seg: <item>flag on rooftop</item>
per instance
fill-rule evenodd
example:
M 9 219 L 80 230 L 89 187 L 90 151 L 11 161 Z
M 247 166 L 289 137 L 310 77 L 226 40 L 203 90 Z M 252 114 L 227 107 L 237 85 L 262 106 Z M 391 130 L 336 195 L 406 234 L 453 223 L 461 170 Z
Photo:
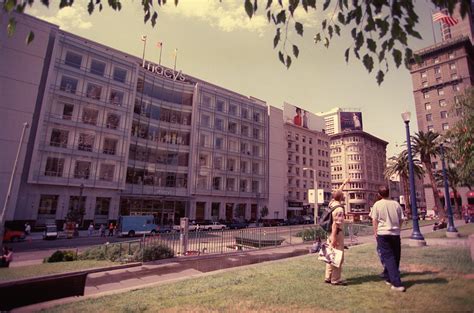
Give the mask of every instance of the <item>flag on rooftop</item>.
M 446 14 L 441 12 L 437 12 L 432 15 L 433 21 L 433 22 L 437 22 L 439 21 L 449 26 L 453 26 L 457 24 L 458 22 L 458 20 L 449 15 Z

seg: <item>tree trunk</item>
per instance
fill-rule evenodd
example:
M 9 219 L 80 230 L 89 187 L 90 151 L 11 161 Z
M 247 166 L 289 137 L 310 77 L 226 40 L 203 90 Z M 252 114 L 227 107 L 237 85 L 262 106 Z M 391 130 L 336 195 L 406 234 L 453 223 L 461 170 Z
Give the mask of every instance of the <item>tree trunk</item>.
M 411 207 L 409 199 L 409 187 L 408 189 L 409 182 L 407 177 L 401 177 L 403 181 L 403 191 L 405 199 L 405 215 L 408 216 L 406 217 L 411 216 Z
M 433 196 L 435 204 L 435 210 L 437 213 L 440 219 L 445 217 L 446 216 L 445 212 L 445 208 L 441 205 L 441 202 L 438 191 L 436 181 L 433 174 L 431 167 L 431 162 L 423 162 L 424 166 L 429 177 L 433 194 Z
M 457 194 L 458 196 L 457 190 L 454 186 L 453 188 L 454 184 L 451 188 L 452 188 L 453 192 L 455 206 L 456 212 L 460 219 L 461 217 L 462 219 L 462 214 L 461 209 L 457 200 Z M 453 213 L 454 215 L 454 212 Z

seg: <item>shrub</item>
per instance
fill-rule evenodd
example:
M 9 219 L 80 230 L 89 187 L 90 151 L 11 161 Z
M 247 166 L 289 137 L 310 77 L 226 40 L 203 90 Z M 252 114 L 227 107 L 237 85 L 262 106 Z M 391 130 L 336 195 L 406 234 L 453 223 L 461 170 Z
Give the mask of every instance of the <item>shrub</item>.
M 153 246 L 148 246 L 144 249 L 142 254 L 142 250 L 137 250 L 134 255 L 136 261 L 141 261 L 146 262 L 163 259 L 168 258 L 172 258 L 174 255 L 173 250 L 171 250 L 168 246 L 162 245 L 151 245 Z
M 77 255 L 75 251 L 69 250 L 61 251 L 63 250 L 57 250 L 49 257 L 45 258 L 44 262 L 47 263 L 61 262 L 78 260 L 77 259 Z
M 298 237 L 302 237 L 303 241 L 313 241 L 317 239 L 318 238 L 323 239 L 327 238 L 327 234 L 326 231 L 319 226 L 315 226 L 317 227 L 312 227 L 299 232 L 295 235 Z
M 97 247 L 90 248 L 84 251 L 79 255 L 79 259 L 84 260 L 106 260 L 105 251 L 105 249 L 101 246 Z
M 109 260 L 113 262 L 120 261 L 124 258 L 129 255 L 134 255 L 138 249 L 140 250 L 138 245 L 134 245 L 130 246 L 125 244 L 121 244 L 115 243 L 117 244 L 108 244 L 91 248 L 86 250 L 79 255 L 79 258 L 83 260 Z

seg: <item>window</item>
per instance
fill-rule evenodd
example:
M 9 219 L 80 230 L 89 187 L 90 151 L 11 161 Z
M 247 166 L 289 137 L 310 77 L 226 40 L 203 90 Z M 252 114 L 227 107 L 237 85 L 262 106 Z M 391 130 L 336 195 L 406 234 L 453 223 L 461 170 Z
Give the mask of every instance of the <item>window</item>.
M 429 133 L 429 131 L 433 132 L 434 130 L 434 126 L 430 125 L 427 126 L 427 130 Z
M 245 119 L 249 118 L 248 117 L 248 109 L 244 108 L 241 108 L 241 117 Z
M 456 80 L 458 77 L 457 73 L 453 73 L 452 75 L 451 73 L 451 78 L 452 80 Z
M 253 138 L 255 139 L 259 139 L 260 135 L 260 130 L 258 128 L 254 128 L 253 131 Z
M 85 179 L 89 179 L 91 168 L 91 162 L 83 161 L 76 161 L 76 163 L 74 171 L 74 178 Z
M 199 175 L 198 177 L 197 184 L 197 188 L 203 189 L 207 189 L 208 187 L 208 183 L 207 185 L 208 180 L 207 176 Z
M 237 131 L 237 123 L 233 122 L 229 122 L 228 125 L 228 131 L 231 133 L 235 134 Z
M 107 115 L 106 122 L 106 127 L 112 129 L 117 129 L 119 126 L 120 120 L 120 116 L 116 114 L 112 113 L 108 113 Z
M 200 154 L 199 157 L 199 165 L 202 166 L 207 166 L 208 164 L 208 155 L 204 154 Z
M 426 121 L 432 121 L 432 114 L 427 114 L 426 117 Z
M 223 131 L 224 127 L 223 124 L 224 126 L 224 122 L 223 120 L 219 118 L 215 118 L 215 129 L 222 131 Z
M 221 100 L 217 100 L 216 105 L 216 110 L 219 112 L 224 112 L 224 101 Z
M 449 66 L 450 70 L 456 70 L 456 65 L 453 61 L 453 63 L 450 63 Z
M 75 94 L 77 89 L 78 80 L 70 77 L 64 76 L 63 76 L 61 80 L 60 86 L 60 90 L 63 91 L 70 93 Z
M 96 200 L 95 215 L 103 215 L 108 216 L 110 206 L 111 198 L 101 197 L 97 197 Z
M 66 120 L 71 120 L 72 118 L 73 113 L 74 109 L 74 105 L 70 104 L 64 104 L 63 109 L 63 113 L 62 118 Z
M 230 104 L 229 107 L 229 115 L 236 116 L 237 116 L 237 106 L 232 104 Z
M 214 158 L 214 168 L 216 169 L 220 169 L 218 170 L 222 169 L 222 158 L 223 157 L 217 156 L 215 157 Z
M 438 90 L 437 88 L 437 92 L 439 96 L 445 95 L 444 94 L 444 92 L 443 88 L 439 88 Z
M 99 178 L 101 180 L 107 181 L 111 181 L 113 180 L 115 165 L 111 164 L 101 164 Z
M 247 180 L 243 179 L 240 180 L 239 188 L 241 192 L 246 192 L 247 190 Z
M 252 173 L 254 174 L 258 174 L 260 173 L 260 169 L 259 164 L 260 163 L 254 162 L 252 164 Z
M 223 147 L 223 138 L 219 138 L 219 137 L 215 139 L 215 148 L 218 149 L 222 149 Z
M 90 83 L 88 83 L 87 88 L 86 96 L 89 98 L 99 100 L 101 97 L 102 87 L 98 85 Z
M 221 188 L 221 177 L 213 177 L 213 183 L 212 185 L 214 190 L 220 190 Z
M 434 73 L 436 74 L 440 74 L 441 72 L 441 68 L 438 66 L 434 68 Z
M 229 191 L 234 191 L 235 189 L 235 179 L 233 178 L 227 178 L 226 181 L 226 190 Z
M 256 193 L 260 191 L 259 188 L 259 181 L 252 181 L 252 192 Z
M 455 52 L 450 52 L 448 56 L 450 60 L 451 59 L 454 59 L 455 55 Z
M 428 87 L 428 83 L 429 82 L 425 81 L 423 82 L 422 83 L 423 88 L 424 87 Z
M 424 92 L 423 94 L 423 98 L 426 99 L 430 98 L 429 97 L 429 92 Z
M 230 171 L 234 171 L 236 167 L 235 166 L 236 162 L 235 159 L 228 159 L 227 162 L 227 170 Z
M 313 153 L 313 149 L 311 148 L 309 148 L 309 155 L 311 155 L 312 157 Z
M 441 84 L 443 81 L 441 77 L 437 77 L 436 80 L 436 84 Z
M 452 85 L 453 91 L 460 91 L 460 85 L 456 83 L 457 84 L 454 84 Z
M 114 68 L 113 75 L 113 80 L 124 83 L 126 82 L 127 72 L 126 70 L 119 68 Z
M 248 136 L 249 132 L 249 127 L 245 125 L 242 125 L 241 128 L 241 135 L 244 136 Z
M 447 104 L 445 100 L 444 99 L 440 99 L 442 100 L 439 100 L 439 106 L 442 107 L 446 107 Z
M 448 118 L 448 112 L 446 111 L 441 111 L 440 114 L 441 118 L 444 119 Z
M 109 102 L 114 105 L 122 105 L 124 96 L 124 93 L 119 91 L 112 90 L 110 94 L 110 97 Z
M 253 115 L 253 120 L 256 122 L 260 122 L 260 113 L 258 112 L 254 112 Z
M 95 137 L 94 135 L 81 133 L 79 136 L 79 140 L 78 149 L 84 151 L 92 152 L 95 139 Z
M 97 124 L 98 114 L 98 110 L 84 108 L 82 116 L 82 121 L 86 124 L 95 125 Z
M 439 63 L 439 58 L 437 57 L 434 58 L 434 62 L 435 64 Z
M 78 54 L 68 51 L 66 54 L 65 60 L 65 64 L 72 67 L 79 69 L 81 68 L 82 58 L 82 56 Z
M 448 130 L 449 128 L 449 124 L 447 123 L 443 123 L 442 126 L 443 131 L 444 130 Z
M 427 76 L 427 72 L 426 71 L 422 71 L 421 74 L 421 78 L 426 78 Z
M 118 140 L 109 138 L 105 138 L 104 140 L 103 151 L 104 154 L 115 155 L 116 153 L 116 151 Z
M 41 195 L 40 197 L 40 201 L 38 210 L 38 214 L 42 214 L 55 215 L 57 210 L 59 195 Z
M 241 173 L 246 173 L 247 171 L 247 162 L 245 161 L 241 161 L 240 163 L 240 167 Z
M 206 147 L 207 143 L 207 136 L 204 134 L 200 134 L 199 143 L 201 147 Z
M 202 115 L 201 118 L 201 125 L 207 127 L 211 126 L 210 125 L 210 116 L 206 115 Z
M 431 110 L 431 106 L 430 102 L 428 102 L 424 104 L 425 106 L 425 110 Z
M 50 145 L 56 147 L 67 148 L 69 132 L 65 130 L 55 129 L 53 129 L 51 135 L 50 141 Z
M 258 156 L 260 155 L 259 146 L 253 145 L 252 148 L 252 155 L 254 156 Z
M 45 176 L 60 177 L 62 176 L 64 165 L 64 159 L 49 157 L 47 159 L 45 170 Z
M 91 64 L 90 73 L 100 76 L 104 76 L 106 64 L 103 62 L 96 60 L 92 60 Z
M 211 106 L 211 97 L 207 95 L 203 95 L 202 99 L 202 103 L 206 106 L 209 107 Z

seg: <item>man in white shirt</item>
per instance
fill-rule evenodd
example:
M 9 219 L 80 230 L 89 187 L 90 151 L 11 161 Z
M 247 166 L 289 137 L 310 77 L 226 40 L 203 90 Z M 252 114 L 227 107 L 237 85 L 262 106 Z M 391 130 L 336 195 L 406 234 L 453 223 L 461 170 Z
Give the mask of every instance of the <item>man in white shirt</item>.
M 384 265 L 384 272 L 386 281 L 392 285 L 391 289 L 397 291 L 405 292 L 405 287 L 402 286 L 399 268 L 401 253 L 401 248 L 400 231 L 403 219 L 404 218 L 402 209 L 398 202 L 389 199 L 389 190 L 387 186 L 380 187 L 378 192 L 382 199 L 376 202 L 373 207 L 370 215 L 372 219 L 373 227 L 377 242 L 377 248 L 381 256 L 381 260 Z

